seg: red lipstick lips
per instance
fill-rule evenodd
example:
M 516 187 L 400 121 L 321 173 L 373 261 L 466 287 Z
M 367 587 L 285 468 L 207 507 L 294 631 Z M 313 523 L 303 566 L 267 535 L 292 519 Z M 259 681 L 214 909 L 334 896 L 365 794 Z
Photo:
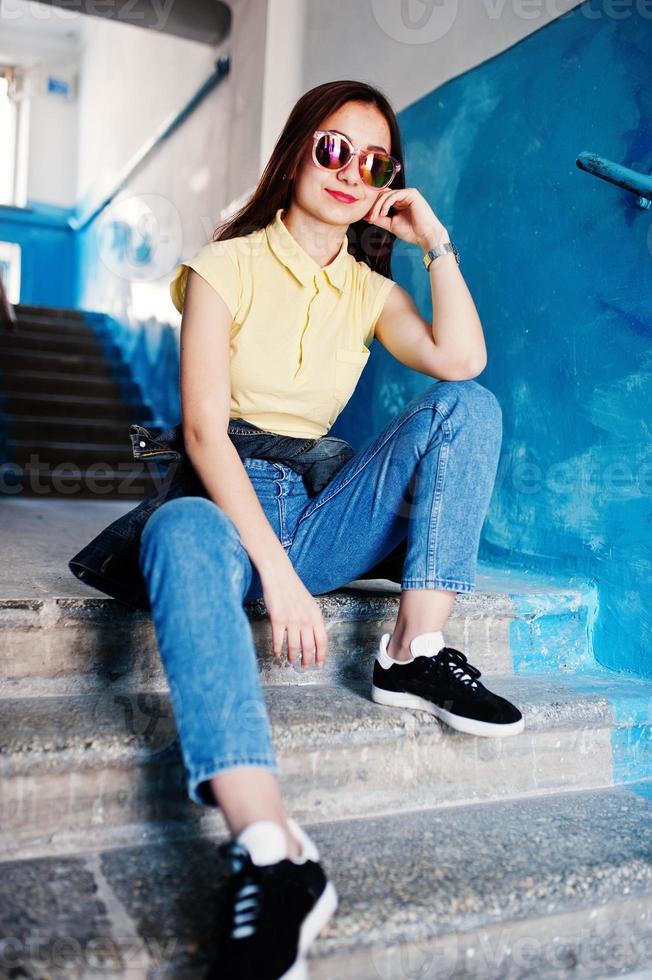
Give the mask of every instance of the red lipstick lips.
M 352 203 L 356 201 L 356 198 L 346 194 L 339 192 L 333 191 L 327 188 L 328 193 L 335 198 L 335 199 L 344 203 Z

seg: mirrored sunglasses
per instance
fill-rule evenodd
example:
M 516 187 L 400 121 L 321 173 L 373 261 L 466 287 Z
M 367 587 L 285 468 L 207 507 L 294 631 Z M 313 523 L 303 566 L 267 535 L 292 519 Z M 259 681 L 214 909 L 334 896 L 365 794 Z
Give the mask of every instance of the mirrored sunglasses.
M 319 131 L 314 131 L 312 155 L 314 161 L 318 166 L 333 172 L 343 169 L 349 162 L 352 156 L 357 154 L 359 159 L 359 169 L 362 180 L 368 185 L 377 189 L 387 187 L 391 182 L 395 174 L 401 170 L 400 162 L 385 152 L 373 150 L 356 150 L 346 136 L 334 131 Z

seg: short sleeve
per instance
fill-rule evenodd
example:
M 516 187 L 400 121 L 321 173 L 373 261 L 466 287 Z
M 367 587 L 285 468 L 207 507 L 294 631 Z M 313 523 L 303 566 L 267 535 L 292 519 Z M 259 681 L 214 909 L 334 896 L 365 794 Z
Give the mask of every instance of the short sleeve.
M 233 252 L 232 238 L 208 243 L 200 248 L 195 255 L 177 266 L 169 288 L 172 301 L 176 309 L 183 313 L 189 268 L 193 269 L 212 286 L 224 301 L 235 319 L 239 308 L 241 292 L 241 281 L 237 260 Z
M 369 346 L 374 338 L 376 325 L 384 306 L 387 297 L 395 281 L 378 273 L 370 268 L 364 284 L 363 307 L 366 327 L 365 346 Z

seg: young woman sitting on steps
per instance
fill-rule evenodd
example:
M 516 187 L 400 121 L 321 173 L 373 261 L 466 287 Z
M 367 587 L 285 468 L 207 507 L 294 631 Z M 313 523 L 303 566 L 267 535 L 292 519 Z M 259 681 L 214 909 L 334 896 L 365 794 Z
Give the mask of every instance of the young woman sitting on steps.
M 222 811 L 232 836 L 221 848 L 232 866 L 215 952 L 214 977 L 296 978 L 303 974 L 306 950 L 337 907 L 336 891 L 322 869 L 316 844 L 285 811 L 251 628 L 243 604 L 262 596 L 270 622 L 274 656 L 281 656 L 285 643 L 289 662 L 324 666 L 328 639 L 316 595 L 344 586 L 405 542 L 401 597 L 394 630 L 381 636 L 370 685 L 374 702 L 430 710 L 452 727 L 480 736 L 514 735 L 524 728 L 520 710 L 479 682 L 480 673 L 459 650 L 445 646 L 442 632 L 457 593 L 473 591 L 480 534 L 494 485 L 502 436 L 501 410 L 494 394 L 474 380 L 487 363 L 482 326 L 445 227 L 416 188 L 407 187 L 397 120 L 387 98 L 375 87 L 356 81 L 334 81 L 309 90 L 293 108 L 252 197 L 192 259 L 177 268 L 170 292 L 182 312 L 180 380 L 185 447 L 208 494 L 167 500 L 149 518 L 142 532 L 139 562 L 147 587 L 159 649 L 169 684 L 191 800 Z M 309 496 L 301 475 L 286 464 L 252 456 L 241 461 L 228 432 L 255 439 L 258 430 L 309 442 L 326 434 L 356 388 L 374 337 L 404 365 L 433 379 L 369 444 L 346 461 L 316 496 Z M 426 253 L 434 322 L 423 319 L 409 293 L 390 278 L 390 252 L 397 237 Z

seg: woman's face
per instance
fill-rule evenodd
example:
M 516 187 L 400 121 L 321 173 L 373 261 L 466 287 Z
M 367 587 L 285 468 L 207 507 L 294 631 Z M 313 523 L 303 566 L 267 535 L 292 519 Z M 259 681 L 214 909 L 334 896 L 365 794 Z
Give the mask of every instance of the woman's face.
M 371 187 L 362 180 L 359 169 L 359 155 L 353 156 L 341 171 L 327 171 L 316 164 L 312 158 L 313 139 L 310 138 L 294 181 L 294 198 L 303 209 L 324 221 L 346 227 L 366 216 L 382 191 Z M 325 130 L 336 130 L 348 137 L 356 149 L 378 148 L 391 153 L 389 126 L 383 114 L 374 106 L 359 102 L 349 102 L 321 120 L 316 129 Z M 335 191 L 354 198 L 350 203 L 337 198 L 329 191 Z

